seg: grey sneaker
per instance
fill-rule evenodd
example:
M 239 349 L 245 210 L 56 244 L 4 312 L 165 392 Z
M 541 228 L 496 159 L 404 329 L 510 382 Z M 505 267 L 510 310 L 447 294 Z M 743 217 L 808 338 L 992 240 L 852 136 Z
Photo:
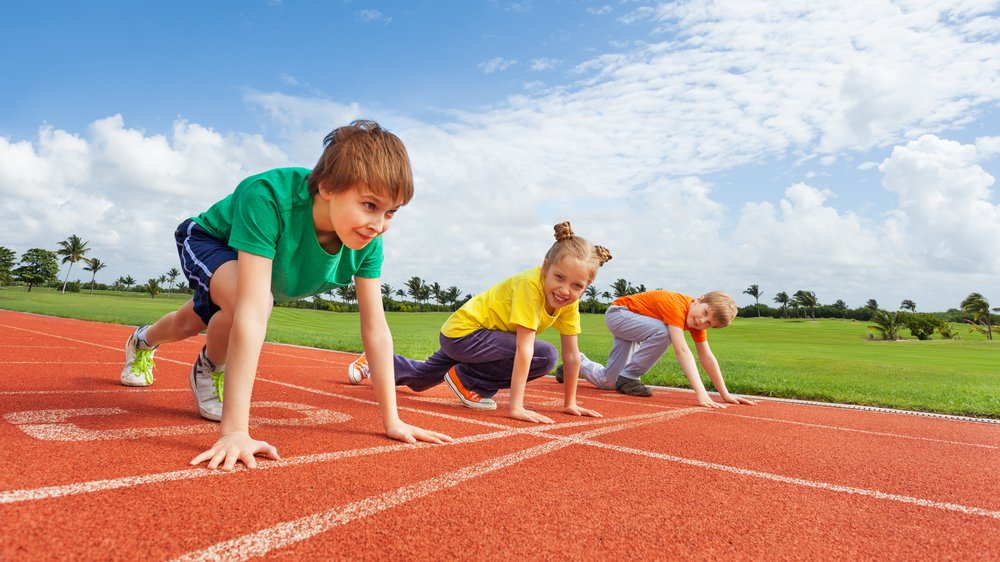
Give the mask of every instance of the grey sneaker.
M 555 373 L 555 378 L 558 383 L 564 383 L 564 372 L 563 365 L 561 364 L 556 367 Z
M 221 421 L 224 380 L 224 372 L 223 367 L 214 364 L 207 358 L 204 347 L 192 367 L 190 374 L 190 383 L 197 402 L 199 413 L 203 418 L 215 421 Z
M 127 341 L 125 348 L 125 363 L 120 378 L 121 384 L 126 386 L 143 387 L 151 385 L 154 380 L 153 372 L 155 365 L 153 358 L 157 346 L 150 346 L 138 337 L 138 332 L 146 326 L 142 326 L 134 331 Z
M 619 376 L 615 385 L 617 392 L 631 396 L 638 396 L 647 397 L 652 396 L 652 391 L 638 379 L 631 379 Z

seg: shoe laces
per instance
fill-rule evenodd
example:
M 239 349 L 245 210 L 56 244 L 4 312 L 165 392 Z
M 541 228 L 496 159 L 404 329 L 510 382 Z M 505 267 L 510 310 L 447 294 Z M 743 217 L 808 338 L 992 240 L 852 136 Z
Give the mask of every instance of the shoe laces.
M 153 369 L 155 365 L 153 358 L 152 350 L 139 349 L 135 349 L 132 367 L 132 372 L 137 375 L 142 375 L 148 384 L 152 384 L 153 380 Z
M 363 378 L 370 378 L 370 369 L 368 364 L 366 358 L 359 360 L 356 364 L 356 368 L 360 373 Z
M 218 397 L 220 404 L 223 400 L 224 380 L 224 371 L 210 371 L 209 373 L 212 378 L 213 387 Z

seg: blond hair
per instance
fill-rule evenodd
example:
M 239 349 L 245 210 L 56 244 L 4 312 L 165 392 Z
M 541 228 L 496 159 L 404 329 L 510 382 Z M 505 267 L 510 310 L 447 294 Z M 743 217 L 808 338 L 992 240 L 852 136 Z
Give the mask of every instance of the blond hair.
M 338 193 L 360 183 L 377 195 L 385 196 L 402 206 L 408 203 L 413 197 L 413 176 L 407 152 L 401 140 L 374 121 L 358 120 L 334 130 L 324 138 L 324 151 L 308 178 L 309 194 L 314 197 L 321 187 L 328 193 Z
M 597 269 L 613 258 L 610 252 L 606 247 L 592 245 L 585 239 L 575 236 L 568 220 L 554 225 L 556 242 L 552 245 L 546 254 L 545 259 L 549 264 L 554 264 L 566 257 L 571 257 L 577 259 L 588 266 L 590 273 L 589 277 L 591 281 L 596 277 Z
M 701 302 L 705 303 L 708 307 L 709 314 L 713 321 L 713 328 L 721 328 L 730 325 L 738 312 L 738 308 L 733 298 L 721 291 L 713 291 L 705 294 L 701 298 Z

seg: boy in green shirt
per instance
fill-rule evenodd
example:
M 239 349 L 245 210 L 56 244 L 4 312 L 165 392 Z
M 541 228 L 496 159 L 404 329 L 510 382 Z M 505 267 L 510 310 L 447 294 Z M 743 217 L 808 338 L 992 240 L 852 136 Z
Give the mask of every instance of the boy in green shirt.
M 248 429 L 251 392 L 272 303 L 319 294 L 354 281 L 358 296 L 362 340 L 368 355 L 383 424 L 389 437 L 408 442 L 451 442 L 451 437 L 406 424 L 399 418 L 395 400 L 392 339 L 383 311 L 379 279 L 383 257 L 381 234 L 387 230 L 397 210 L 413 197 L 413 182 L 408 156 L 401 140 L 372 121 L 356 121 L 329 134 L 324 141 L 326 148 L 314 169 L 290 168 L 273 170 L 243 180 L 234 192 L 200 215 L 184 221 L 175 232 L 182 267 L 195 294 L 191 300 L 151 325 L 138 328 L 126 344 L 126 363 L 120 381 L 127 386 L 147 386 L 153 382 L 153 353 L 159 345 L 192 337 L 207 329 L 206 345 L 192 367 L 189 378 L 201 416 L 221 422 L 220 437 L 213 447 L 192 459 L 192 466 L 208 460 L 208 467 L 231 470 L 238 461 L 254 469 L 256 454 L 278 460 L 277 448 L 251 437 Z

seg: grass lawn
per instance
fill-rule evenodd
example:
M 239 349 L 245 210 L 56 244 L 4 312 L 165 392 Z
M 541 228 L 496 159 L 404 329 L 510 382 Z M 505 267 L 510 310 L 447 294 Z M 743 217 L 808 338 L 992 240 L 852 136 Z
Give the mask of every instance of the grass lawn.
M 739 318 L 728 328 L 710 331 L 709 340 L 731 392 L 736 393 L 859 404 L 973 416 L 1000 418 L 1000 341 L 990 341 L 958 325 L 962 339 L 921 341 L 910 339 L 894 342 L 868 340 L 867 323 L 841 320 L 795 320 Z M 146 294 L 105 292 L 71 294 L 36 288 L 29 293 L 20 287 L 0 288 L 0 308 L 129 325 L 149 323 L 183 303 L 187 296 L 162 294 L 153 299 Z M 282 308 L 275 308 L 266 335 L 270 341 L 349 351 L 361 351 L 357 314 Z M 415 358 L 424 358 L 438 348 L 438 332 L 448 313 L 387 313 L 397 352 Z M 580 348 L 594 360 L 605 361 L 612 342 L 601 315 L 584 314 Z M 648 384 L 688 387 L 671 349 L 643 380 Z M 541 337 L 558 346 L 558 334 L 550 330 Z

